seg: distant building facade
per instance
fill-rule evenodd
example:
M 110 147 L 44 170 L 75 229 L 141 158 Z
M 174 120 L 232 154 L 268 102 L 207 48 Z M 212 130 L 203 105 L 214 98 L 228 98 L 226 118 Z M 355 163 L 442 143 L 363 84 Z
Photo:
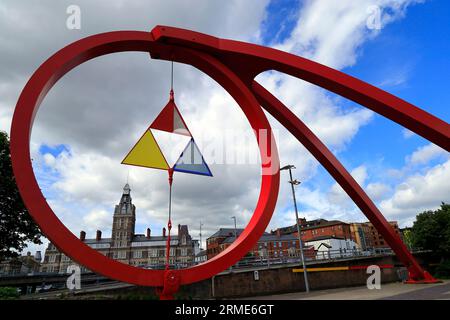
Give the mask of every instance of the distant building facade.
M 282 234 L 279 232 L 273 234 L 265 232 L 258 240 L 258 241 L 250 250 L 247 255 L 255 257 L 272 258 L 280 258 L 297 256 L 299 253 L 299 244 L 298 237 L 292 234 Z M 207 250 L 208 260 L 228 248 L 236 240 L 234 233 L 235 229 L 229 228 L 222 228 L 207 239 Z M 309 246 L 305 246 L 304 249 L 306 257 L 314 257 L 314 252 L 313 247 Z M 236 235 L 238 236 L 242 233 L 243 229 L 236 229 Z
M 244 229 L 238 228 L 240 229 L 228 228 L 220 228 L 220 229 L 208 238 L 207 238 L 206 242 L 207 248 L 207 260 L 209 260 L 218 254 L 222 251 L 223 251 L 221 247 L 220 246 L 227 238 L 231 237 L 235 237 L 235 233 L 237 237 L 242 233 Z
M 327 236 L 332 237 L 353 240 L 351 231 L 350 230 L 350 224 L 337 220 L 329 221 L 325 219 L 319 219 L 308 221 L 303 218 L 299 219 L 299 224 L 302 237 L 302 241 L 307 242 L 315 239 L 315 238 Z M 298 237 L 297 226 L 293 225 L 287 227 L 279 228 L 271 232 L 272 233 L 291 234 Z
M 163 227 L 161 236 L 153 236 L 149 227 L 145 234 L 135 234 L 136 208 L 132 202 L 130 186 L 127 183 L 123 189 L 123 193 L 119 203 L 115 207 L 113 219 L 111 238 L 102 238 L 102 233 L 98 230 L 94 239 L 86 239 L 86 232 L 80 231 L 80 240 L 92 248 L 104 255 L 110 258 L 129 265 L 140 267 L 160 267 L 166 263 L 166 250 L 167 236 L 166 229 Z M 193 264 L 195 256 L 199 250 L 199 244 L 198 240 L 194 240 L 189 233 L 187 225 L 178 225 L 178 228 L 171 237 L 171 246 L 169 256 L 169 264 L 181 267 L 185 267 Z M 57 247 L 50 242 L 45 253 L 44 260 L 41 269 L 42 272 L 50 272 L 65 273 L 68 266 L 74 263 L 70 258 L 63 253 L 59 251 Z
M 370 231 L 369 232 L 370 241 L 373 243 L 373 248 L 378 249 L 389 249 L 390 247 L 386 242 L 382 236 L 377 230 L 373 224 L 369 222 L 364 223 L 367 225 Z M 398 222 L 396 221 L 391 221 L 387 222 L 389 223 L 399 237 L 402 238 L 402 235 L 399 229 Z
M 28 274 L 38 272 L 40 271 L 42 257 L 41 256 L 41 251 L 37 251 L 33 257 L 29 251 L 26 255 L 6 259 L 0 262 L 0 276 L 5 275 Z
M 355 241 L 358 245 L 363 251 L 375 249 L 389 249 L 390 247 L 384 239 L 382 235 L 380 234 L 372 223 L 368 222 L 362 223 L 351 223 L 351 230 Z M 399 228 L 397 221 L 389 221 L 389 223 L 394 230 L 397 235 L 403 240 L 403 236 Z
M 352 235 L 352 237 L 357 244 L 359 249 L 363 251 L 366 251 L 371 249 L 374 248 L 373 238 L 371 235 L 372 231 L 370 227 L 367 223 L 352 223 L 350 224 L 350 228 Z

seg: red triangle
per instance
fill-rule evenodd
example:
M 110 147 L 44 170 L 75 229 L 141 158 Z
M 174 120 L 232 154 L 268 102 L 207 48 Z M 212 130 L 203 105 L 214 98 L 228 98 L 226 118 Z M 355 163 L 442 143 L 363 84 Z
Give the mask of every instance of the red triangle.
M 171 89 L 170 96 L 170 100 L 150 126 L 151 129 L 154 129 L 168 132 L 182 135 L 191 136 L 190 132 L 179 111 L 175 104 L 174 99 L 173 91 Z
M 175 105 L 173 100 L 170 100 L 150 126 L 150 128 L 169 132 L 173 132 L 174 121 L 173 121 Z

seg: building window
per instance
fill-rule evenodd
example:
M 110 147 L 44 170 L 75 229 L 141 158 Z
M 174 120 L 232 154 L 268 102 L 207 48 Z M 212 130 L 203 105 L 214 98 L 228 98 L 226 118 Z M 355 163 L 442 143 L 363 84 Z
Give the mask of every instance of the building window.
M 181 248 L 181 256 L 187 256 L 187 248 Z
M 142 251 L 134 251 L 133 254 L 133 258 L 138 258 L 136 259 L 142 258 Z
M 49 260 L 50 263 L 54 263 L 56 260 L 56 255 L 50 255 Z

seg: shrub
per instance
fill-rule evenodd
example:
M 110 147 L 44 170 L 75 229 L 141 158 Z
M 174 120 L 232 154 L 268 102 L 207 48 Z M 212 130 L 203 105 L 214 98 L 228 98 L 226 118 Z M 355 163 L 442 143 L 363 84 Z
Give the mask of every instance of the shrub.
M 445 260 L 438 265 L 436 269 L 435 275 L 437 278 L 441 278 L 450 279 L 450 259 L 446 260 Z
M 0 287 L 0 300 L 11 300 L 16 299 L 19 297 L 19 293 L 16 288 L 10 287 Z

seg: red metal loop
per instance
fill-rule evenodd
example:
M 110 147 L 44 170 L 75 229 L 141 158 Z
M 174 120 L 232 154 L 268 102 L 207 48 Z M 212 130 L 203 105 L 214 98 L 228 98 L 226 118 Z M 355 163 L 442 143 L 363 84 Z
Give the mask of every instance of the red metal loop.
M 30 213 L 41 228 L 44 234 L 61 250 L 74 260 L 93 271 L 118 280 L 139 285 L 161 287 L 167 282 L 165 270 L 150 270 L 133 267 L 108 258 L 88 246 L 71 233 L 57 217 L 46 201 L 36 180 L 30 160 L 30 138 L 34 117 L 42 101 L 50 89 L 63 75 L 84 62 L 99 56 L 116 52 L 131 51 L 149 52 L 155 58 L 170 60 L 192 65 L 207 74 L 220 84 L 239 104 L 256 134 L 257 141 L 261 130 L 271 138 L 267 145 L 260 145 L 261 156 L 265 158 L 263 162 L 263 172 L 260 195 L 253 216 L 244 231 L 231 247 L 209 261 L 191 268 L 170 271 L 175 274 L 179 285 L 191 283 L 208 278 L 222 271 L 235 263 L 250 250 L 264 232 L 271 218 L 277 199 L 279 184 L 279 166 L 278 155 L 270 126 L 264 113 L 252 93 L 235 74 L 215 58 L 203 53 L 162 43 L 155 42 L 151 33 L 135 31 L 119 31 L 100 34 L 88 37 L 70 44 L 53 55 L 36 70 L 24 88 L 17 103 L 13 118 L 11 130 L 11 154 L 14 173 L 21 195 Z

